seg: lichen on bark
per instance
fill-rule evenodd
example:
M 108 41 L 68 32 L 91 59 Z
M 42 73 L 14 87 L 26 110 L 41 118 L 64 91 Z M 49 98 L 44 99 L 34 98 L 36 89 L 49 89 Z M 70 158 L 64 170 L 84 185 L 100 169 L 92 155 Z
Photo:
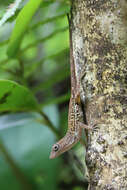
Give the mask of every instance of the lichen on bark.
M 127 188 L 127 44 L 127 4 L 127 0 L 121 0 L 73 0 L 72 7 L 72 21 L 73 25 L 72 30 L 73 53 L 78 81 L 81 77 L 81 74 L 84 73 L 81 87 L 81 96 L 85 106 L 86 120 L 88 124 L 97 123 L 98 128 L 94 131 L 88 132 L 88 140 L 87 155 L 86 159 L 90 177 L 90 181 L 89 190 L 99 189 L 126 190 Z

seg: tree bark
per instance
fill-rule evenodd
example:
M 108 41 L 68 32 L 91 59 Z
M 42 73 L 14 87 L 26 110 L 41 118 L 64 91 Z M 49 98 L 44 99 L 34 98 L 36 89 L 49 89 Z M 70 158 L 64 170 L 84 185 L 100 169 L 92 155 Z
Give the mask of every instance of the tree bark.
M 86 159 L 90 177 L 89 190 L 107 190 L 127 190 L 127 0 L 73 0 L 71 12 L 72 14 L 72 31 L 73 53 L 77 77 L 79 80 L 84 73 L 82 80 L 81 89 L 81 97 L 85 108 L 86 120 L 89 125 L 92 124 L 97 123 L 97 129 L 88 132 L 87 154 Z

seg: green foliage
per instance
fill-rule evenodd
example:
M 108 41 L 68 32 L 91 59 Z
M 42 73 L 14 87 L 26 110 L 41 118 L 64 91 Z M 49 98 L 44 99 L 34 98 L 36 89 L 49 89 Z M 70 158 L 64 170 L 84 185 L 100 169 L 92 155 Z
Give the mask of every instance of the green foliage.
M 25 31 L 26 31 L 27 27 L 33 16 L 39 7 L 42 2 L 42 0 L 34 1 L 36 0 L 30 0 L 24 7 L 20 12 L 16 19 L 16 23 L 12 33 L 10 41 L 8 47 L 8 56 L 11 57 L 17 56 L 16 55 L 19 48 L 22 37 L 23 36 Z
M 18 111 L 27 111 L 36 110 L 38 107 L 35 97 L 33 95 L 27 88 L 16 83 L 8 80 L 0 80 L 0 111 L 13 111 L 11 112 Z
M 68 23 L 66 15 L 69 11 L 70 7 L 69 1 L 61 0 L 62 1 L 54 0 L 23 0 L 19 8 L 12 17 L 8 19 L 6 23 L 0 28 L 0 50 L 1 54 L 0 59 L 0 139 L 0 163 L 1 167 L 0 174 L 0 188 L 3 190 L 13 189 L 14 190 L 27 189 L 42 190 L 54 190 L 70 188 L 71 189 L 82 189 L 77 185 L 73 186 L 74 181 L 78 183 L 81 177 L 78 178 L 74 171 L 75 170 L 70 163 L 71 158 L 68 153 L 54 160 L 49 160 L 49 156 L 52 144 L 58 139 L 65 134 L 67 126 L 67 111 L 70 94 L 69 81 L 70 70 L 69 59 L 69 44 Z M 0 1 L 0 5 L 2 6 L 0 17 L 1 18 L 6 11 L 6 6 L 7 6 L 14 1 Z M 62 159 L 66 159 L 63 163 Z M 71 183 L 73 187 L 71 188 Z

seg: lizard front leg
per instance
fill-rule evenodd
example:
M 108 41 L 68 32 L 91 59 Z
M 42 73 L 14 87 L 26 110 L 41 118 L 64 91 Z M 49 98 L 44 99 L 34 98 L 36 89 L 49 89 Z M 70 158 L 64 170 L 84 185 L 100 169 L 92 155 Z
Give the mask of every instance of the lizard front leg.
M 78 122 L 78 126 L 83 129 L 91 130 L 95 130 L 96 128 L 97 123 L 96 125 L 96 123 L 92 125 L 88 125 L 83 123 L 79 121 Z

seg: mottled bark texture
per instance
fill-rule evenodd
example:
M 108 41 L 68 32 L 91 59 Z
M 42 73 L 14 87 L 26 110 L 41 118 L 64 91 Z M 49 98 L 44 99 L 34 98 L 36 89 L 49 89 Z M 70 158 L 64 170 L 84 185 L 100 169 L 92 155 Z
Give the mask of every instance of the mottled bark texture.
M 78 79 L 80 79 L 81 75 L 84 73 L 81 86 L 81 96 L 84 102 L 84 96 L 86 97 L 85 102 L 86 120 L 89 125 L 97 121 L 97 130 L 88 132 L 88 143 L 86 159 L 90 177 L 89 190 L 127 190 L 127 0 L 73 0 L 72 5 L 72 29 L 73 51 L 74 60 Z

